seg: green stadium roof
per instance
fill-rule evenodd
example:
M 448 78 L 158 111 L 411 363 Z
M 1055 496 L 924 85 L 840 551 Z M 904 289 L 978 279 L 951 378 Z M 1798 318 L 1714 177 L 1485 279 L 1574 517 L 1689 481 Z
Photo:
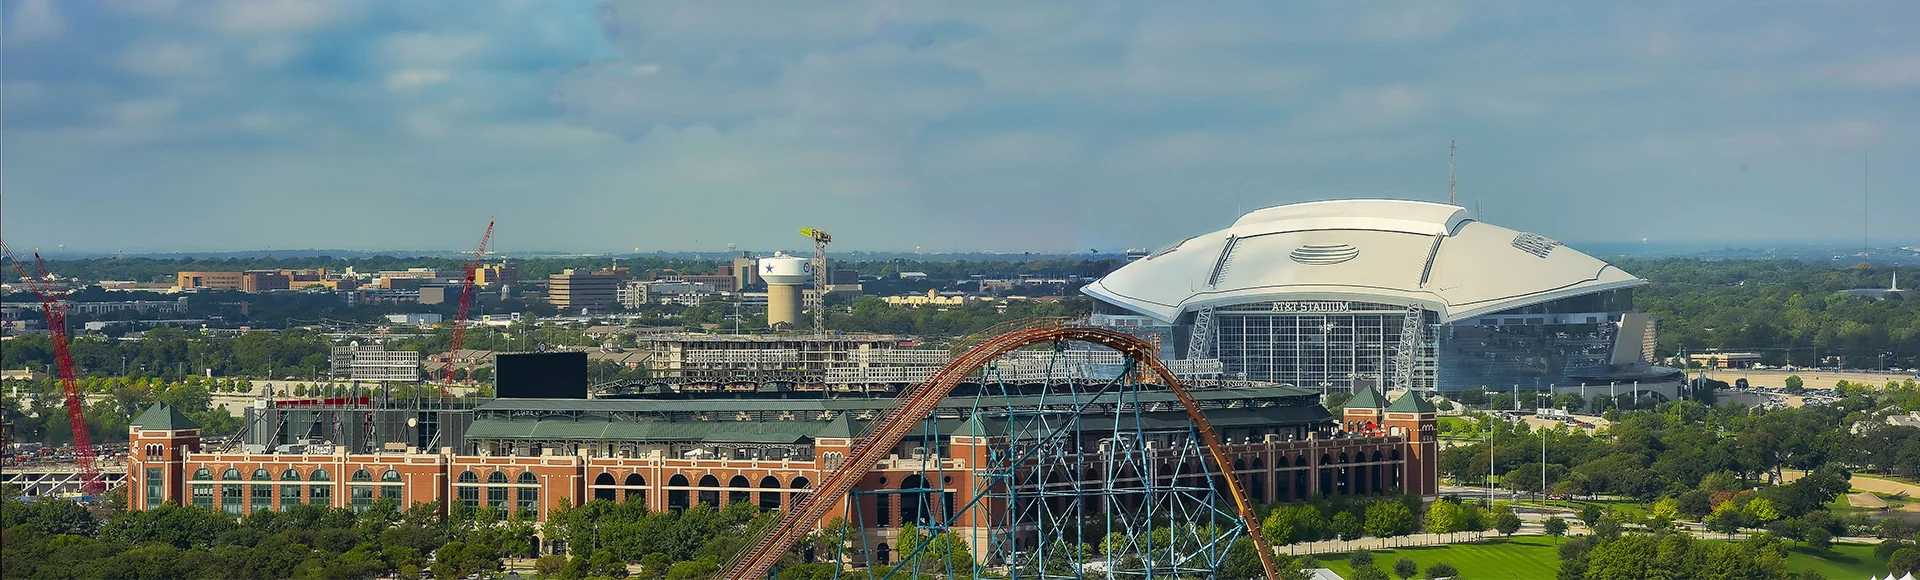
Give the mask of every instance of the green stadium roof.
M 1428 401 L 1414 392 L 1410 391 L 1403 394 L 1386 409 L 1388 412 L 1411 413 L 1436 413 L 1436 408 Z
M 1366 387 L 1352 397 L 1346 402 L 1345 407 L 1350 408 L 1381 409 L 1387 406 L 1387 404 L 1383 397 L 1372 387 Z
M 199 429 L 199 426 L 185 416 L 175 408 L 163 403 L 157 403 L 132 421 L 132 426 L 137 426 L 144 430 L 176 430 Z

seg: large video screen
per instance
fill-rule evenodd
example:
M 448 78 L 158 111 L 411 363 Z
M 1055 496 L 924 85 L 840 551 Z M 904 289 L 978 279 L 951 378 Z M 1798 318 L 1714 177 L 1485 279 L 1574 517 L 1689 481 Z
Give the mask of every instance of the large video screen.
M 500 354 L 495 356 L 496 372 L 496 391 L 499 398 L 554 398 L 587 399 L 587 354 L 583 352 L 551 353 Z

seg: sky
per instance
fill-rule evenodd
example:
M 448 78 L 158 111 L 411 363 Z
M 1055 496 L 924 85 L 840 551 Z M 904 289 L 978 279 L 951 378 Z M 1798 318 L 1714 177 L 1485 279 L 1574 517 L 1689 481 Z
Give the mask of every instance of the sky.
M 1458 197 L 1486 221 L 1567 241 L 1721 241 L 1738 244 L 1860 239 L 1864 220 L 1877 245 L 1920 240 L 1920 33 L 1920 3 L 1900 1 L 1476 2 L 717 2 L 521 0 L 0 0 L 0 235 L 15 246 L 127 252 L 313 248 L 469 249 L 495 217 L 495 250 L 605 252 L 802 248 L 801 227 L 832 231 L 835 250 L 1076 251 L 1155 247 L 1226 226 L 1241 212 L 1290 202 L 1361 197 L 1447 201 L 1449 139 L 1458 141 Z

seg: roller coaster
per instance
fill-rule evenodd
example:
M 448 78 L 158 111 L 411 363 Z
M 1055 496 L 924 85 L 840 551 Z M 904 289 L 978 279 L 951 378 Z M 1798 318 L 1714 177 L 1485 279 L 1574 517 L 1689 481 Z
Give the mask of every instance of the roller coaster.
M 1246 489 L 1233 473 L 1222 440 L 1193 397 L 1156 354 L 1157 345 L 1119 331 L 1046 318 L 972 340 L 930 379 L 899 394 L 896 406 L 860 435 L 811 493 L 794 502 L 761 537 L 723 566 L 723 577 L 735 580 L 767 579 L 803 540 L 822 541 L 816 531 L 837 508 L 854 527 L 888 527 L 896 499 L 901 520 L 933 535 L 924 537 L 894 537 L 897 559 L 883 542 L 876 551 L 864 545 L 887 532 L 835 536 L 826 556 L 844 565 L 865 564 L 870 577 L 1079 578 L 1091 575 L 1127 578 L 1167 576 L 1212 577 L 1221 567 L 1232 544 L 1244 536 L 1257 551 L 1267 578 L 1279 579 L 1272 549 L 1262 536 Z M 1013 387 L 997 377 L 996 359 L 1016 351 L 1041 348 L 1057 353 L 1103 347 L 1124 355 L 1118 368 L 1062 363 L 1050 366 L 1036 405 L 1012 405 Z M 884 461 L 894 469 L 917 460 L 921 466 L 895 489 L 855 491 Z M 1185 422 L 1155 418 L 1139 394 L 1171 391 L 1185 411 Z M 940 404 L 971 378 L 981 385 L 968 412 L 944 417 Z M 958 432 L 982 443 L 982 449 L 944 459 L 942 437 Z M 962 540 L 981 555 L 957 566 L 948 555 L 930 553 Z M 926 441 L 905 460 L 895 450 L 915 435 Z M 969 485 L 949 485 L 959 474 Z

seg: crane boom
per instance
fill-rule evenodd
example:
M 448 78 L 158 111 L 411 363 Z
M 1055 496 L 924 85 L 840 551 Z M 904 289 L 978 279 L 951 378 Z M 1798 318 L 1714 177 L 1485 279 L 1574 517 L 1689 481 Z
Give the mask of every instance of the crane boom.
M 490 219 L 473 257 L 465 266 L 462 287 L 455 319 L 452 324 L 452 332 L 448 363 L 444 370 L 443 383 L 452 384 L 454 379 L 455 366 L 462 348 L 465 328 L 475 291 L 476 272 L 485 254 L 494 226 L 494 220 Z
M 813 228 L 803 228 L 800 233 L 814 240 L 814 252 L 812 260 L 815 287 L 813 296 L 807 300 L 806 306 L 813 312 L 815 334 L 825 334 L 825 305 L 829 276 L 826 249 L 832 240 L 832 236 L 824 230 Z
M 79 391 L 75 369 L 70 352 L 64 316 L 65 308 L 54 293 L 41 285 L 41 281 L 49 277 L 43 259 L 35 252 L 37 275 L 29 274 L 22 263 L 4 242 L 0 240 L 0 249 L 36 295 L 42 307 L 56 359 L 56 366 L 65 399 L 75 451 L 76 470 L 81 478 L 83 494 L 91 495 L 103 488 L 100 474 L 93 464 L 95 454 L 84 418 L 85 401 Z

